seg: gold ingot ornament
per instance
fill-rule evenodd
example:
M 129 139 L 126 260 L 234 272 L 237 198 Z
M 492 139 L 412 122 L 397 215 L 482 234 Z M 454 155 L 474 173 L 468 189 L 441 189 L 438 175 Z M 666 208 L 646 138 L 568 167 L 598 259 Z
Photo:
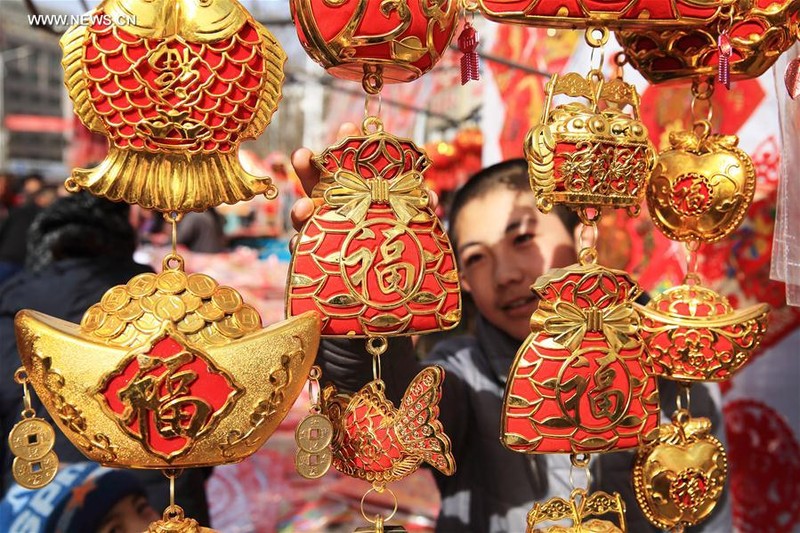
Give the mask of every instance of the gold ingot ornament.
M 673 416 L 673 423 L 660 426 L 660 435 L 657 442 L 638 451 L 634 462 L 633 481 L 636 498 L 647 519 L 659 528 L 671 530 L 700 523 L 712 512 L 723 490 L 727 474 L 727 458 L 722 444 L 710 434 L 711 424 L 707 418 L 690 418 L 688 411 L 678 410 Z
M 65 183 L 70 192 L 87 188 L 92 194 L 163 211 L 200 211 L 222 203 L 234 203 L 262 194 L 274 199 L 278 191 L 270 178 L 251 175 L 242 168 L 237 153 L 240 141 L 258 137 L 268 125 L 280 99 L 285 55 L 277 40 L 235 0 L 105 0 L 90 14 L 93 24 L 72 26 L 61 39 L 66 86 L 78 117 L 87 128 L 109 138 L 109 154 L 95 169 L 75 169 Z
M 300 392 L 318 348 L 320 323 L 317 313 L 306 313 L 262 330 L 259 314 L 232 288 L 219 286 L 210 276 L 184 273 L 180 256 L 168 256 L 161 274 L 142 274 L 106 292 L 100 301 L 86 312 L 80 326 L 33 311 L 22 310 L 15 319 L 18 347 L 29 379 L 45 407 L 70 441 L 90 459 L 107 466 L 153 469 L 172 469 L 238 462 L 257 450 L 275 430 Z
M 696 283 L 687 283 L 672 288 L 655 297 L 645 306 L 634 304 L 641 317 L 641 331 L 656 373 L 666 378 L 683 382 L 696 381 L 726 381 L 748 361 L 751 355 L 757 348 L 767 328 L 769 308 L 767 304 L 758 304 L 742 310 L 735 310 L 725 297 Z
M 702 120 L 695 123 L 695 130 L 670 133 L 670 149 L 659 154 L 658 160 L 647 188 L 647 202 L 652 219 L 658 228 L 671 240 L 715 242 L 729 235 L 742 221 L 752 201 L 756 186 L 755 168 L 749 156 L 738 147 L 738 138 L 734 135 L 723 135 L 711 134 L 711 127 L 708 121 Z
M 655 149 L 649 140 L 647 130 L 639 117 L 639 96 L 633 85 L 625 83 L 622 79 L 606 80 L 600 71 L 593 70 L 587 77 L 573 72 L 562 76 L 554 75 L 547 85 L 547 95 L 542 117 L 537 125 L 527 134 L 524 146 L 531 186 L 536 196 L 538 209 L 547 214 L 555 204 L 564 204 L 577 212 L 584 223 L 589 223 L 587 209 L 595 209 L 599 215 L 601 207 L 625 208 L 632 217 L 638 214 L 644 193 L 646 183 L 655 162 Z M 565 95 L 574 99 L 550 109 L 556 95 Z

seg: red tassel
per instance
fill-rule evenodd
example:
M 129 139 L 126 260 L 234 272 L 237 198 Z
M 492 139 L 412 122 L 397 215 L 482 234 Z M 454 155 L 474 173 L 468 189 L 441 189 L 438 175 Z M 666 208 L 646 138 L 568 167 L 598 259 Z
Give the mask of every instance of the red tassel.
M 718 42 L 718 51 L 719 55 L 718 68 L 718 81 L 722 84 L 729 90 L 730 88 L 730 58 L 732 54 L 732 48 L 729 36 L 727 30 L 723 30 L 719 35 Z
M 479 43 L 476 31 L 469 21 L 466 21 L 463 29 L 458 38 L 458 43 L 459 49 L 462 53 L 461 62 L 461 84 L 464 85 L 471 80 L 479 80 L 479 58 L 476 51 Z

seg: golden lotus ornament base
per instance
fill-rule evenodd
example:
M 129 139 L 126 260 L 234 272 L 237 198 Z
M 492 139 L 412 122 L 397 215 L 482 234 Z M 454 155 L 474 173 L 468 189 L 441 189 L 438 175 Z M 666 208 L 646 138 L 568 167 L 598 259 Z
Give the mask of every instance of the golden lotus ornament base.
M 552 498 L 543 503 L 536 503 L 527 516 L 527 533 L 623 533 L 627 532 L 624 513 L 625 506 L 620 495 L 616 493 L 610 494 L 599 491 L 588 495 L 585 489 L 573 489 L 569 501 L 559 497 Z M 616 516 L 619 522 L 619 526 L 609 521 L 591 517 L 601 516 L 611 514 Z M 568 526 L 560 526 L 556 525 L 546 526 L 547 522 L 557 522 L 571 519 L 574 525 Z
M 142 274 L 106 292 L 100 302 L 86 312 L 80 326 L 33 311 L 22 310 L 15 319 L 18 348 L 31 384 L 60 429 L 87 458 L 107 466 L 151 469 L 182 468 L 237 462 L 255 452 L 275 430 L 302 389 L 319 344 L 320 319 L 316 313 L 307 313 L 261 330 L 260 316 L 234 289 L 220 285 L 204 274 L 186 274 L 180 268 L 167 268 L 159 274 Z
M 713 510 L 723 490 L 727 474 L 727 458 L 722 444 L 710 434 L 711 424 L 706 418 L 691 418 L 686 410 L 679 410 L 673 416 L 673 423 L 660 426 L 660 435 L 656 444 L 639 449 L 634 462 L 633 481 L 636 498 L 647 519 L 659 528 L 668 529 L 694 525 L 704 520 Z

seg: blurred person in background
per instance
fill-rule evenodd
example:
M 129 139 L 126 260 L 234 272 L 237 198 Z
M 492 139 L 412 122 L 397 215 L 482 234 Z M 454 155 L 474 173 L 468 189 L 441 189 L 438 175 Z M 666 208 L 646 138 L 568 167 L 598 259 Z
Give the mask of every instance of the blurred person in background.
M 27 245 L 27 233 L 37 215 L 54 201 L 56 197 L 55 187 L 42 187 L 26 199 L 24 203 L 9 210 L 8 214 L 0 228 L 0 285 L 22 269 L 26 261 Z
M 34 200 L 37 195 L 37 193 L 45 187 L 45 181 L 42 175 L 35 173 L 29 173 L 21 180 L 17 203 L 24 204 Z
M 14 372 L 21 364 L 15 341 L 14 316 L 22 309 L 29 309 L 78 324 L 86 310 L 99 301 L 106 291 L 116 285 L 124 284 L 137 274 L 152 271 L 150 267 L 136 263 L 132 257 L 137 245 L 136 234 L 129 221 L 130 206 L 95 197 L 84 191 L 58 200 L 36 217 L 29 231 L 27 241 L 28 251 L 24 270 L 0 287 L 0 412 L 2 423 L 2 435 L 7 435 L 20 416 L 22 409 L 22 391 L 13 379 Z M 188 469 L 176 481 L 180 504 L 190 516 L 207 525 L 209 521 L 204 484 L 212 469 Z M 169 485 L 167 479 L 157 471 L 138 471 L 134 474 L 145 484 L 150 501 L 156 509 L 164 509 L 169 503 Z M 85 461 L 84 456 L 57 430 L 55 451 L 62 462 L 71 463 Z M 4 494 L 12 485 L 11 466 L 13 458 L 5 445 L 0 451 L 0 464 L 3 474 L 0 487 Z M 46 410 L 36 401 L 37 416 L 52 420 Z
M 161 518 L 147 501 L 143 485 L 134 475 L 123 470 L 111 470 L 87 461 L 62 467 L 51 484 L 41 490 L 30 490 L 15 484 L 8 492 L 0 503 L 0 531 L 7 533 L 140 533 L 147 530 L 150 523 Z
M 193 252 L 206 253 L 219 253 L 225 251 L 227 244 L 222 217 L 215 208 L 210 208 L 205 211 L 185 213 L 177 226 L 177 242 Z M 169 227 L 164 228 L 169 232 Z
M 14 205 L 15 194 L 14 193 L 15 181 L 14 177 L 10 172 L 0 171 L 0 228 L 7 217 L 9 211 Z

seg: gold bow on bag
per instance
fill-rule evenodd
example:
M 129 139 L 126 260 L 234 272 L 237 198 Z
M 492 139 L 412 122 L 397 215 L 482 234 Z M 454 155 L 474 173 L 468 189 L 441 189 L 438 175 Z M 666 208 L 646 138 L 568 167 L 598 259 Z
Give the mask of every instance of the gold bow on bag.
M 579 349 L 587 332 L 601 332 L 614 350 L 618 351 L 629 343 L 630 339 L 639 329 L 639 320 L 638 316 L 630 303 L 625 304 L 611 305 L 603 309 L 594 306 L 586 309 L 581 308 L 570 302 L 560 301 L 549 305 L 543 300 L 539 308 L 531 317 L 531 328 L 533 332 L 543 330 L 553 336 L 553 340 L 573 351 Z
M 346 169 L 339 169 L 333 176 L 333 183 L 323 190 L 322 195 L 326 203 L 333 207 L 338 207 L 335 213 L 357 223 L 362 222 L 366 217 L 368 210 L 373 203 L 389 205 L 400 222 L 405 224 L 422 216 L 427 220 L 428 216 L 419 210 L 428 207 L 428 193 L 422 188 L 423 177 L 420 172 L 412 171 L 390 180 L 378 177 L 367 179 Z

